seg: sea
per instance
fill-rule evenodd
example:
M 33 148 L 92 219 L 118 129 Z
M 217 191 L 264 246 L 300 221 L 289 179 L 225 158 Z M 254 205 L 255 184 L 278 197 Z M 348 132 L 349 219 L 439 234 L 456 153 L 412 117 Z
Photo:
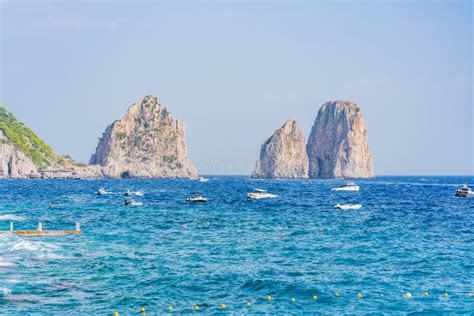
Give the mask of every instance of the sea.
M 36 230 L 40 221 L 44 230 L 70 230 L 79 221 L 82 235 L 23 237 L 8 233 L 0 235 L 0 315 L 29 314 L 88 315 L 193 314 L 305 314 L 396 314 L 474 314 L 474 198 L 457 198 L 453 195 L 460 184 L 474 184 L 474 177 L 437 177 L 427 176 L 383 177 L 354 181 L 361 187 L 359 192 L 331 192 L 346 180 L 255 180 L 241 176 L 210 176 L 206 183 L 186 179 L 58 180 L 0 180 L 0 231 L 9 231 L 11 221 L 15 230 Z M 257 188 L 279 195 L 276 199 L 248 200 L 245 194 Z M 143 206 L 125 206 L 123 191 L 144 191 L 144 197 L 133 197 Z M 185 201 L 191 192 L 199 192 L 210 200 L 206 203 L 189 203 Z M 333 207 L 339 203 L 361 203 L 360 210 L 338 210 Z M 101 186 L 112 194 L 96 195 Z

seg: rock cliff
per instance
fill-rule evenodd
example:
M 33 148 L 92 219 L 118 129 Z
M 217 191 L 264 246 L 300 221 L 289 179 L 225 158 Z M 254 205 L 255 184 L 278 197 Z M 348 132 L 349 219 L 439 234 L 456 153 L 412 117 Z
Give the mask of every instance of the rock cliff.
M 187 157 L 184 122 L 180 120 L 174 121 L 166 107 L 162 107 L 155 96 L 147 96 L 130 106 L 125 116 L 108 126 L 100 139 L 95 152 L 91 157 L 90 164 L 102 166 L 102 170 L 105 176 L 112 177 L 176 178 L 189 178 L 197 176 L 197 171 Z
M 280 129 L 276 130 L 274 134 L 262 145 L 259 158 L 256 163 L 255 169 L 252 175 L 253 178 L 308 178 L 308 160 L 305 148 L 305 138 L 295 120 L 288 120 Z
M 314 178 L 370 178 L 374 177 L 374 173 L 371 155 L 368 144 L 368 138 L 364 120 L 359 108 L 356 103 L 347 101 L 331 101 L 324 104 L 319 110 L 308 140 L 307 151 L 309 162 L 309 177 Z
M 8 142 L 8 140 L 2 130 L 0 130 L 0 178 L 12 177 L 13 178 L 25 178 L 31 175 L 37 175 L 38 173 L 37 168 L 30 158 L 20 151 L 16 150 L 14 146 Z

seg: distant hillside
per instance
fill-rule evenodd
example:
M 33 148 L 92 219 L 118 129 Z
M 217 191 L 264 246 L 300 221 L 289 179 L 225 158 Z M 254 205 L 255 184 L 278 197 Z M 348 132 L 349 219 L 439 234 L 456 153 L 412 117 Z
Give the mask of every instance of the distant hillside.
M 53 165 L 64 165 L 64 159 L 55 154 L 50 146 L 49 146 L 42 140 L 30 129 L 21 122 L 18 121 L 15 116 L 4 108 L 0 106 L 0 129 L 6 137 L 0 138 L 0 144 L 5 142 L 13 146 L 16 150 L 25 154 L 34 164 L 38 169 L 49 167 Z

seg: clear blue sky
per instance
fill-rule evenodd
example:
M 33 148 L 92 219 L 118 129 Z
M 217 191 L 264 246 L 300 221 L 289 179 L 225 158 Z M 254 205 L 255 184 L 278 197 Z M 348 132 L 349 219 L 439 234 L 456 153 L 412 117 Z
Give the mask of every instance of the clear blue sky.
M 296 119 L 307 137 L 320 105 L 328 100 L 345 99 L 358 102 L 366 119 L 376 174 L 474 174 L 473 81 L 473 9 L 471 1 L 359 3 L 355 2 L 273 3 L 174 3 L 140 2 L 100 3 L 65 1 L 56 3 L 42 2 L 1 1 L 1 63 L 0 102 L 28 125 L 60 154 L 68 154 L 80 161 L 87 161 L 106 125 L 123 115 L 129 105 L 145 95 L 157 95 L 176 118 L 184 118 L 187 128 L 187 139 L 190 156 L 202 173 L 250 173 L 262 142 L 289 118 Z

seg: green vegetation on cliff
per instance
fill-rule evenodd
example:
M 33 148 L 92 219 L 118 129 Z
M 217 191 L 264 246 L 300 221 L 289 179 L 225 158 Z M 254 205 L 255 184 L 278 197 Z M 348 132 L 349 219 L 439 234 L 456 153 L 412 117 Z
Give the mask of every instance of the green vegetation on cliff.
M 14 146 L 16 150 L 20 151 L 29 157 L 38 168 L 43 168 L 51 165 L 54 163 L 58 163 L 62 164 L 64 160 L 53 152 L 53 150 L 30 129 L 21 122 L 18 121 L 13 114 L 9 112 L 4 108 L 0 106 L 0 129 L 8 140 L 8 143 Z

